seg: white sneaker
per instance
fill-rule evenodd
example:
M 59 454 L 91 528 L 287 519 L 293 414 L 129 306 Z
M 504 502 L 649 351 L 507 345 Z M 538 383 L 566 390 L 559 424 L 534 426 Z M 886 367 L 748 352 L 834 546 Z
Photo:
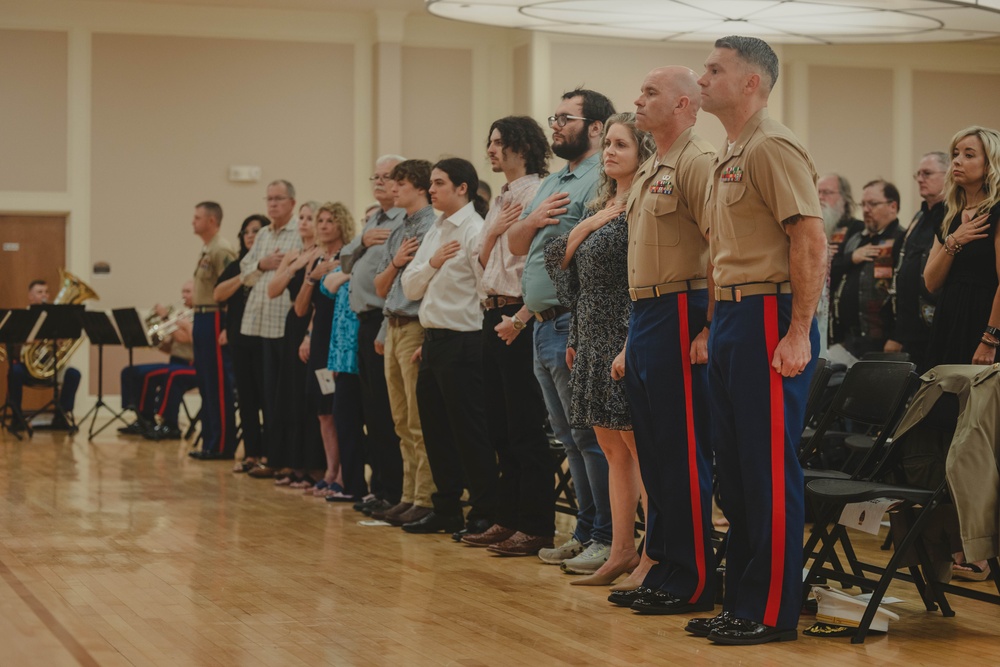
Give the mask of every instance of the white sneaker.
M 582 543 L 574 537 L 571 538 L 557 547 L 553 548 L 543 548 L 538 552 L 538 556 L 541 561 L 548 564 L 559 565 L 564 561 L 581 553 L 584 549 Z
M 564 572 L 571 574 L 592 574 L 598 570 L 608 559 L 610 554 L 610 545 L 592 541 L 581 554 L 563 561 L 561 567 Z

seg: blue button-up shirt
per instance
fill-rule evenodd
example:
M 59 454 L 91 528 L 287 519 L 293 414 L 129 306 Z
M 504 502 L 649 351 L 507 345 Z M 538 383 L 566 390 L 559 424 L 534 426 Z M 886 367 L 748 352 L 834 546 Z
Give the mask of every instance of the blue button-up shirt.
M 584 217 L 587 203 L 594 197 L 599 175 L 600 151 L 582 161 L 570 172 L 568 165 L 558 172 L 550 175 L 542 182 L 531 204 L 521 216 L 526 217 L 547 197 L 556 192 L 567 192 L 570 200 L 566 213 L 559 217 L 559 224 L 546 226 L 538 230 L 531 243 L 522 277 L 523 298 L 526 305 L 532 312 L 539 312 L 560 304 L 554 287 L 544 265 L 544 246 L 549 239 L 568 232 Z

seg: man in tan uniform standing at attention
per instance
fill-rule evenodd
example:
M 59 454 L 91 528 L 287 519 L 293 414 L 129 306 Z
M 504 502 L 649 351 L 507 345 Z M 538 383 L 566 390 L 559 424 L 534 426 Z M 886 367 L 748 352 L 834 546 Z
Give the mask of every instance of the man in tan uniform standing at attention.
M 723 614 L 711 619 L 692 619 L 686 629 L 720 644 L 755 644 L 796 639 L 802 592 L 804 509 L 803 475 L 797 457 L 797 443 L 803 427 L 805 400 L 820 341 L 814 315 L 825 277 L 827 249 L 813 162 L 801 143 L 787 128 L 767 116 L 767 100 L 778 75 L 778 59 L 769 45 L 755 37 L 729 36 L 717 41 L 700 80 L 703 109 L 719 118 L 727 132 L 727 144 L 716 157 L 705 214 L 709 225 L 715 301 L 709 343 L 709 376 L 713 442 L 723 507 L 730 522 Z
M 658 150 L 637 172 L 628 200 L 628 276 L 633 307 L 626 348 L 611 367 L 614 378 L 623 374 L 631 411 L 640 469 L 648 500 L 646 553 L 655 562 L 637 590 L 612 592 L 609 601 L 645 614 L 673 614 L 712 610 L 715 596 L 715 558 L 711 547 L 712 457 L 708 435 L 707 362 L 707 227 L 701 227 L 706 190 L 716 149 L 692 132 L 700 106 L 700 91 L 695 73 L 686 67 L 662 67 L 647 74 L 635 103 L 637 128 L 651 132 Z

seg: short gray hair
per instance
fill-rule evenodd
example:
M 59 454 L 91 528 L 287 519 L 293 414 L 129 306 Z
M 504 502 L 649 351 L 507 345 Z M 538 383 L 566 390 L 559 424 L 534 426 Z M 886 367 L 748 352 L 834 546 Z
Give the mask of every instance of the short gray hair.
M 392 154 L 387 154 L 381 156 L 376 159 L 374 163 L 376 167 L 382 164 L 389 162 L 393 162 L 397 163 L 397 164 L 406 160 L 406 158 L 400 155 Z
M 946 154 L 942 151 L 931 151 L 921 156 L 921 159 L 928 157 L 934 157 L 938 162 L 941 168 L 946 171 L 949 167 L 950 160 Z
M 282 179 L 278 179 L 269 183 L 267 187 L 281 185 L 285 187 L 287 196 L 292 199 L 296 199 L 296 194 L 294 186 L 289 181 Z
M 772 48 L 764 41 L 756 37 L 738 36 L 727 36 L 716 40 L 715 48 L 726 48 L 735 51 L 739 58 L 766 77 L 765 83 L 768 91 L 772 89 L 778 79 L 779 69 L 778 59 Z

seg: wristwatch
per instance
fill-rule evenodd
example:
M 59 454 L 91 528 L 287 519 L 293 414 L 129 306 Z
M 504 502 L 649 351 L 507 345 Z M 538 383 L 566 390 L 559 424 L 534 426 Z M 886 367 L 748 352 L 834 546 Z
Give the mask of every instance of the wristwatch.
M 517 331 L 524 330 L 527 326 L 526 322 L 522 321 L 515 315 L 511 317 L 513 329 Z

